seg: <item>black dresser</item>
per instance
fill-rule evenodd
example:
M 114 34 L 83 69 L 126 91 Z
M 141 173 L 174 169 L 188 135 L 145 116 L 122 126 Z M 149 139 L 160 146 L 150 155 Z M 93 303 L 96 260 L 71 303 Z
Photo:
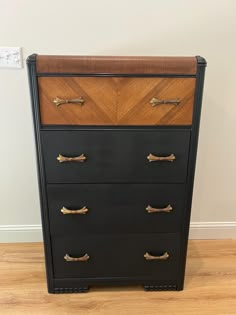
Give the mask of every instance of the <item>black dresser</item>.
M 204 77 L 206 61 L 201 57 L 133 57 L 61 56 L 43 56 L 34 54 L 28 57 L 27 61 L 34 122 L 38 169 L 38 175 L 48 288 L 49 293 L 86 292 L 92 285 L 120 285 L 141 284 L 147 290 L 182 290 L 183 287 L 196 156 Z

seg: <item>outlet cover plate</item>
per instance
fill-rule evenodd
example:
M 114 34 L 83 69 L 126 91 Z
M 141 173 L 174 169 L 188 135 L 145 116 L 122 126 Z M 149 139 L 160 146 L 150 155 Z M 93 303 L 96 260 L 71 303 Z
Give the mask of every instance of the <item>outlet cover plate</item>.
M 12 68 L 19 69 L 23 67 L 22 64 L 22 56 L 21 47 L 0 47 L 0 68 Z

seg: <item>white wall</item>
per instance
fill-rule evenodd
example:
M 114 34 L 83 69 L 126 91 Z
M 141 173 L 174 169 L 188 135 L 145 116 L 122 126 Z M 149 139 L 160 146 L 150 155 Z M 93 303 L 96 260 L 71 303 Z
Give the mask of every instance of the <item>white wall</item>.
M 0 0 L 0 46 L 23 46 L 24 60 L 30 53 L 47 54 L 121 55 L 202 55 L 208 60 L 206 76 L 194 194 L 192 217 L 193 237 L 221 237 L 236 236 L 236 198 L 235 187 L 236 169 L 235 165 L 236 147 L 235 143 L 236 125 L 235 85 L 236 69 L 235 61 L 236 55 L 236 1 L 232 0 L 210 1 L 172 0 L 121 0 L 117 1 L 105 0 L 66 0 L 42 0 L 38 1 L 26 0 Z M 39 236 L 40 213 L 36 174 L 36 164 L 31 113 L 26 68 L 19 70 L 0 69 L 0 194 L 1 198 L 0 223 L 0 241 L 21 240 L 36 240 Z

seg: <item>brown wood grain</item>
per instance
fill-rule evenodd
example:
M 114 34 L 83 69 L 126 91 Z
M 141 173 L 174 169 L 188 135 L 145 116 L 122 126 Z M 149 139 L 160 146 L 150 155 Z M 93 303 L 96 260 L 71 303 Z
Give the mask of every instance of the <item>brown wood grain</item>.
M 184 291 L 144 292 L 142 286 L 91 287 L 89 293 L 83 294 L 60 294 L 56 295 L 47 293 L 44 263 L 43 247 L 41 243 L 0 244 L 0 315 L 6 315 L 33 315 L 77 314 L 84 315 L 109 315 L 113 314 L 126 315 L 154 315 L 158 314 L 165 315 L 214 315 L 236 315 L 236 257 L 235 252 L 236 240 L 191 240 L 189 244 L 187 262 L 185 286 Z
M 182 74 L 195 75 L 197 68 L 197 61 L 196 57 L 166 57 L 120 56 L 61 56 L 37 55 L 36 61 L 37 73 L 95 73 L 136 74 Z
M 42 124 L 51 124 L 106 125 L 191 125 L 192 119 L 195 84 L 195 78 L 135 78 L 113 77 L 39 77 L 38 80 L 40 103 L 41 119 Z M 64 104 L 57 107 L 52 101 L 57 97 L 64 99 L 71 99 L 80 97 L 84 98 L 85 102 L 82 106 L 77 104 Z M 150 100 L 154 97 L 161 99 L 180 99 L 180 105 L 166 104 L 158 105 L 154 107 L 150 104 Z
M 38 79 L 39 89 L 39 93 L 41 113 L 41 122 L 44 124 L 75 124 L 88 125 L 92 124 L 105 125 L 113 125 L 116 121 L 116 114 L 117 102 L 114 82 L 108 78 L 80 78 L 76 77 L 66 78 L 61 77 L 45 78 L 41 77 Z M 77 104 L 66 104 L 58 106 L 54 105 L 53 100 L 57 97 L 64 99 L 70 99 L 77 98 L 82 95 L 85 101 L 85 102 L 82 106 Z
M 117 124 L 124 125 L 191 125 L 192 121 L 193 106 L 195 85 L 195 78 L 144 78 L 140 79 L 136 78 L 130 79 L 120 79 L 119 89 L 120 93 Z M 154 97 L 163 100 L 176 99 L 180 99 L 180 105 L 166 104 L 158 105 L 154 107 L 150 104 L 150 100 Z

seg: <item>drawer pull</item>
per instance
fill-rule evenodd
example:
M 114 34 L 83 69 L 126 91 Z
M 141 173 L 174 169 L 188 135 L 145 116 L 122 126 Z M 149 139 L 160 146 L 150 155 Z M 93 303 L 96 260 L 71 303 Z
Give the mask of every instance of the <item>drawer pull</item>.
M 147 251 L 144 255 L 144 258 L 147 260 L 167 260 L 169 257 L 169 255 L 166 251 L 163 255 L 159 256 L 156 256 L 150 255 Z
M 86 214 L 88 212 L 88 208 L 85 206 L 80 209 L 76 210 L 72 210 L 65 208 L 67 207 L 62 207 L 62 209 L 60 211 L 64 214 Z
M 176 158 L 174 154 L 173 153 L 168 156 L 156 156 L 150 153 L 147 157 L 147 160 L 148 158 L 149 162 L 158 161 L 166 161 L 173 162 Z
M 81 156 L 73 157 L 66 157 L 60 154 L 59 154 L 57 158 L 57 159 L 60 163 L 65 162 L 84 162 L 86 160 L 86 156 L 83 154 L 79 155 Z
M 150 103 L 153 107 L 159 105 L 164 104 L 168 104 L 177 105 L 181 102 L 180 101 L 179 99 L 173 99 L 161 100 L 154 97 L 150 100 Z
M 171 205 L 169 205 L 163 208 L 154 208 L 149 205 L 146 207 L 146 211 L 149 213 L 163 212 L 168 213 L 172 211 L 173 209 Z
M 68 104 L 70 103 L 83 105 L 83 104 L 85 101 L 82 96 L 76 99 L 61 99 L 57 97 L 53 100 L 53 103 L 57 106 L 59 106 L 63 104 Z
M 83 261 L 88 261 L 90 257 L 88 254 L 83 255 L 85 256 L 79 257 L 71 257 L 70 255 L 66 254 L 64 257 L 64 258 L 67 262 L 78 261 L 85 262 Z

